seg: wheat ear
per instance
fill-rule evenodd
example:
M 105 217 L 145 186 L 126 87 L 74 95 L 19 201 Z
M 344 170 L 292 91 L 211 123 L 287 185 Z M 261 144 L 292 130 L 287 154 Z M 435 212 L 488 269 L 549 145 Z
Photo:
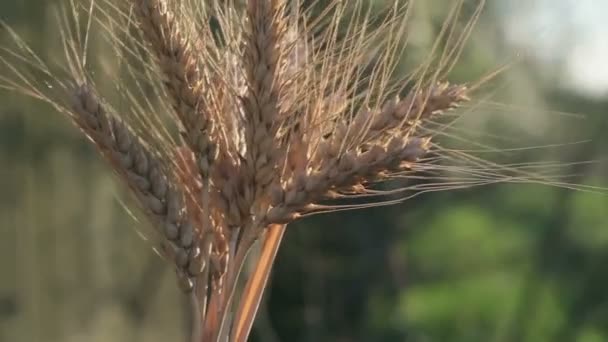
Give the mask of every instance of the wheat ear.
M 425 89 L 415 89 L 409 92 L 404 99 L 395 98 L 395 99 L 386 103 L 378 113 L 373 114 L 368 109 L 364 109 L 360 114 L 356 116 L 350 126 L 351 132 L 366 132 L 358 140 L 365 142 L 381 137 L 382 135 L 391 134 L 392 130 L 399 129 L 402 133 L 411 127 L 415 127 L 424 120 L 429 118 L 433 115 L 438 115 L 458 107 L 460 104 L 469 100 L 467 93 L 467 86 L 463 84 L 456 84 L 452 85 L 447 82 L 438 82 Z
M 74 89 L 71 107 L 74 114 L 74 120 L 87 136 L 92 140 L 120 177 L 128 186 L 136 197 L 152 223 L 164 238 L 163 249 L 165 256 L 170 258 L 175 264 L 186 288 L 190 288 L 192 284 L 189 279 L 195 277 L 201 272 L 203 267 L 199 248 L 196 242 L 195 228 L 185 209 L 183 192 L 175 186 L 170 175 L 165 172 L 159 158 L 153 155 L 133 132 L 123 123 L 113 116 L 109 115 L 89 86 L 81 85 Z
M 250 177 L 250 183 L 253 187 L 254 198 L 261 198 L 265 190 L 275 177 L 275 172 L 280 151 L 275 144 L 275 139 L 279 124 L 282 75 L 281 59 L 283 54 L 283 38 L 286 33 L 285 4 L 284 0 L 250 0 L 247 6 L 246 43 L 244 59 L 245 77 L 247 84 L 247 93 L 242 99 L 246 119 L 247 173 Z
M 199 62 L 196 57 L 193 43 L 181 33 L 178 23 L 175 19 L 175 14 L 168 10 L 166 1 L 160 0 L 134 0 L 136 12 L 140 22 L 140 26 L 151 48 L 152 53 L 156 56 L 157 63 L 164 77 L 164 84 L 173 103 L 173 107 L 176 115 L 181 122 L 185 140 L 194 153 L 199 171 L 203 179 L 209 178 L 210 166 L 216 157 L 217 152 L 215 131 L 213 118 L 210 112 L 205 91 L 211 91 L 204 73 Z
M 379 179 L 384 172 L 398 172 L 408 169 L 410 165 L 426 154 L 428 150 L 430 139 L 426 138 L 403 138 L 395 137 L 387 144 L 375 144 L 370 146 L 364 151 L 349 151 L 341 155 L 335 155 L 331 161 L 325 164 L 320 169 L 312 171 L 304 171 L 295 175 L 291 181 L 283 188 L 276 187 L 271 191 L 272 197 L 272 207 L 268 212 L 266 217 L 267 223 L 286 223 L 290 222 L 309 210 L 314 209 L 308 205 L 328 197 L 331 190 L 344 191 L 358 190 L 354 187 L 361 183 L 370 183 Z

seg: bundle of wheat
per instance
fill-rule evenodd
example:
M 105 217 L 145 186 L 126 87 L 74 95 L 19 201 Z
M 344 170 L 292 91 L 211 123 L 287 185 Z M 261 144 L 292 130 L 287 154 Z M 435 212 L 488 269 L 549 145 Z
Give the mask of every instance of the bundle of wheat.
M 46 101 L 68 116 L 90 139 L 135 196 L 161 241 L 160 253 L 174 264 L 182 288 L 191 295 L 196 319 L 192 341 L 246 341 L 286 225 L 296 219 L 314 213 L 396 203 L 406 196 L 388 200 L 374 184 L 424 170 L 432 172 L 443 169 L 429 153 L 442 151 L 432 140 L 435 131 L 426 123 L 468 101 L 470 92 L 487 79 L 471 85 L 451 84 L 442 79 L 454 65 L 484 3 L 480 1 L 462 30 L 456 30 L 463 1 L 456 1 L 426 62 L 408 77 L 397 79 L 393 76 L 405 45 L 410 6 L 398 2 L 387 9 L 385 18 L 372 18 L 365 1 L 328 1 L 323 8 L 321 1 L 289 3 L 285 0 L 209 1 L 132 0 L 128 1 L 97 0 L 71 4 L 62 33 L 67 68 L 49 67 L 15 36 L 18 47 L 0 58 L 8 73 L 0 75 L 2 86 Z M 99 35 L 120 52 L 117 67 L 128 69 L 116 79 L 129 106 L 117 111 L 102 99 L 90 63 L 90 40 Z M 426 185 L 432 190 L 499 182 L 501 168 L 486 165 L 486 169 L 460 182 Z M 239 290 L 239 276 L 252 245 L 262 239 L 262 251 L 246 284 Z M 333 201 L 350 197 L 367 198 L 364 204 L 337 204 Z M 520 180 L 532 179 L 535 175 L 519 173 Z M 81 11 L 88 15 L 86 22 L 81 22 Z M 472 166 L 484 165 L 480 160 L 474 160 Z M 180 135 L 171 134 L 175 127 Z

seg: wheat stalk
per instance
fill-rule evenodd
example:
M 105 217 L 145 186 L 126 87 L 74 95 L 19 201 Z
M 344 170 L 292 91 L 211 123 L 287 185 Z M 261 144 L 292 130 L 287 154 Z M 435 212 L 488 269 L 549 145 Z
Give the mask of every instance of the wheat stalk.
M 396 70 L 409 17 L 409 6 L 393 5 L 384 21 L 372 21 L 363 1 L 353 1 L 351 13 L 343 2 L 332 2 L 318 14 L 315 1 L 311 7 L 279 0 L 250 0 L 243 6 L 234 1 L 142 0 L 118 1 L 102 0 L 73 5 L 72 12 L 89 14 L 86 26 L 74 14 L 74 25 L 65 25 L 62 31 L 67 67 L 59 71 L 48 66 L 14 35 L 18 47 L 0 58 L 8 73 L 0 75 L 0 86 L 46 101 L 65 114 L 87 135 L 133 194 L 160 238 L 162 254 L 174 264 L 183 289 L 191 295 L 196 321 L 191 341 L 246 341 L 287 224 L 303 216 L 328 211 L 394 203 L 405 199 L 387 200 L 381 195 L 398 193 L 377 191 L 374 184 L 424 170 L 431 172 L 451 169 L 428 156 L 432 151 L 448 161 L 468 162 L 471 181 L 428 185 L 431 190 L 478 185 L 502 180 L 502 174 L 513 170 L 442 149 L 431 140 L 443 131 L 433 129 L 436 119 L 467 102 L 472 91 L 487 79 L 475 84 L 450 84 L 440 77 L 448 73 L 483 5 L 482 0 L 459 37 L 454 27 L 463 1 L 458 1 L 446 21 L 430 57 L 409 78 L 396 81 L 390 75 Z M 95 32 L 95 26 L 102 37 L 135 62 L 126 69 L 136 85 L 124 95 L 130 105 L 118 111 L 111 108 L 92 79 L 87 47 Z M 244 288 L 238 287 L 245 262 L 256 241 L 262 241 L 262 251 Z M 363 205 L 337 205 L 333 202 L 351 196 L 370 199 Z M 518 172 L 520 181 L 538 180 L 537 174 Z M 209 23 L 212 17 L 222 25 L 219 34 Z M 87 27 L 83 36 L 77 33 L 81 26 Z M 445 40 L 444 53 L 439 53 L 441 42 Z M 173 127 L 179 132 L 178 138 L 172 136 Z M 54 87 L 46 86 L 49 79 L 56 83 Z M 115 84 L 127 83 L 119 76 Z

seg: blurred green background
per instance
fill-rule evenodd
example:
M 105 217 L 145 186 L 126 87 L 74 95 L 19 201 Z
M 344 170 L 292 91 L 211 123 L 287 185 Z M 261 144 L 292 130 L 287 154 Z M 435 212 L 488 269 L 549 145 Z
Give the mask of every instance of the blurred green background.
M 397 206 L 312 217 L 291 226 L 278 257 L 271 283 L 253 332 L 252 341 L 531 341 L 608 342 L 608 196 L 535 184 L 506 184 L 423 195 Z M 138 225 L 123 206 L 124 196 L 107 166 L 102 163 L 93 149 L 65 118 L 36 101 L 1 90 L 0 95 L 0 336 L 1 342 L 74 341 L 184 341 L 189 322 L 186 302 L 176 287 L 170 267 L 157 257 L 138 233 Z M 518 56 L 517 62 L 492 87 L 492 97 L 464 123 L 469 132 L 483 132 L 502 149 L 584 141 L 578 144 L 505 153 L 493 158 L 503 163 L 561 160 L 560 173 L 573 175 L 570 182 L 608 186 L 608 167 L 605 161 L 608 144 L 608 39 L 608 27 L 600 13 L 608 13 L 608 4 L 602 0 L 490 0 L 453 76 L 457 80 L 470 80 Z M 0 1 L 0 16 L 44 57 L 58 50 L 47 36 L 56 30 L 51 9 L 59 0 Z M 432 41 L 447 10 L 448 0 L 418 1 L 408 56 L 414 60 Z M 6 31 L 0 31 L 0 43 L 6 44 Z M 594 159 L 597 163 L 571 164 L 567 163 Z

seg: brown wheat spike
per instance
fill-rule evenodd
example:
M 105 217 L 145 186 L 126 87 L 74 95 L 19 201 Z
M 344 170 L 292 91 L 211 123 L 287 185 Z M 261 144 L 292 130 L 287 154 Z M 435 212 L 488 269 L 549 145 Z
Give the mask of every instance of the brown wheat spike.
M 75 115 L 74 120 L 84 132 L 96 145 L 136 196 L 145 211 L 151 219 L 153 224 L 166 239 L 163 250 L 167 256 L 174 262 L 180 273 L 189 278 L 196 277 L 202 270 L 204 263 L 200 255 L 195 228 L 184 207 L 184 195 L 175 186 L 163 169 L 162 163 L 148 151 L 135 134 L 116 118 L 108 114 L 88 85 L 81 85 L 73 91 L 72 109 Z M 187 289 L 192 286 L 191 282 L 186 282 Z
M 360 115 L 356 116 L 352 125 L 355 131 L 361 127 L 365 133 L 360 140 L 365 141 L 372 139 L 376 139 L 381 135 L 398 128 L 403 131 L 408 127 L 415 127 L 417 122 L 428 118 L 432 115 L 438 115 L 457 107 L 462 103 L 469 100 L 467 96 L 467 87 L 462 84 L 451 85 L 446 82 L 439 82 L 430 86 L 428 90 L 420 91 L 410 91 L 404 99 L 395 98 L 397 99 L 387 102 L 382 108 L 380 112 L 375 115 L 370 115 L 368 110 L 364 110 Z
M 463 0 L 457 0 L 426 60 L 408 77 L 395 76 L 408 31 L 411 4 L 395 1 L 381 18 L 372 18 L 367 1 L 249 0 L 242 4 L 238 1 L 158 0 L 74 0 L 61 30 L 65 58 L 56 69 L 47 65 L 14 34 L 16 49 L 0 49 L 0 88 L 15 90 L 48 103 L 74 121 L 90 139 L 134 195 L 162 240 L 162 254 L 174 264 L 181 284 L 191 297 L 194 311 L 192 342 L 246 342 L 287 223 L 313 213 L 395 203 L 408 198 L 399 191 L 443 190 L 505 181 L 538 182 L 561 186 L 576 187 L 526 170 L 496 164 L 440 146 L 437 138 L 450 135 L 450 123 L 436 129 L 448 116 L 442 114 L 460 107 L 486 79 L 476 83 L 450 84 L 445 79 L 464 45 L 485 1 L 481 0 L 459 35 Z M 419 176 L 430 182 L 418 188 L 406 185 L 394 189 L 395 200 L 388 200 L 389 191 L 379 191 L 375 185 L 386 180 L 404 178 L 421 170 L 428 172 Z M 89 50 L 92 45 L 108 43 L 119 56 L 116 66 Z M 93 84 L 109 84 L 120 91 L 113 99 Z M 341 205 L 337 201 L 350 196 L 367 200 L 362 205 Z M 441 173 L 456 170 L 467 175 L 466 180 L 450 180 Z M 241 279 L 247 260 L 253 266 L 248 278 Z M 258 260 L 250 251 L 259 240 L 261 247 Z M 97 72 L 110 65 L 123 72 Z M 81 11 L 88 15 L 86 26 L 82 21 Z M 93 77 L 109 79 L 93 83 Z
M 365 151 L 349 151 L 339 156 L 335 156 L 333 161 L 324 165 L 318 170 L 314 170 L 310 173 L 297 173 L 289 184 L 283 189 L 276 188 L 272 190 L 272 207 L 268 212 L 266 219 L 268 223 L 288 223 L 297 217 L 301 213 L 305 211 L 307 205 L 326 198 L 330 190 L 343 190 L 350 189 L 357 184 L 377 181 L 383 172 L 398 172 L 408 168 L 410 164 L 414 162 L 426 154 L 429 146 L 429 139 L 411 137 L 413 138 L 394 137 L 387 145 L 381 144 L 369 145 Z
M 135 8 L 139 18 L 142 31 L 150 44 L 164 77 L 164 83 L 173 102 L 173 106 L 177 116 L 181 121 L 186 141 L 195 154 L 198 168 L 203 178 L 208 178 L 209 168 L 216 156 L 216 135 L 214 131 L 214 124 L 207 98 L 204 92 L 211 90 L 203 70 L 199 69 L 200 63 L 195 56 L 196 52 L 191 42 L 180 33 L 180 29 L 173 13 L 168 10 L 166 1 L 160 0 L 137 0 Z
M 282 74 L 282 61 L 285 54 L 282 46 L 287 27 L 285 17 L 285 2 L 281 0 L 254 0 L 248 2 L 244 59 L 245 77 L 247 84 L 247 93 L 242 99 L 246 122 L 247 163 L 249 179 L 253 188 L 254 198 L 259 198 L 274 178 L 280 151 L 275 144 L 275 139 L 279 124 L 280 112 L 280 103 L 283 83 Z

